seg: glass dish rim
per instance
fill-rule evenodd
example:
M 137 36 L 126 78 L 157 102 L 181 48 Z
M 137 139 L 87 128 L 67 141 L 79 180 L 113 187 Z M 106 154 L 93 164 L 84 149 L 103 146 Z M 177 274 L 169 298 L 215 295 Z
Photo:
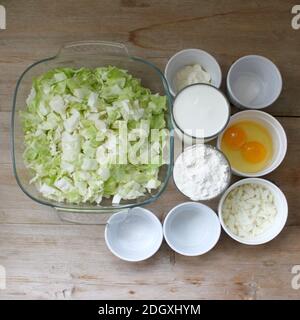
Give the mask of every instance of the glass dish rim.
M 142 58 L 132 55 L 126 55 L 129 60 L 142 62 L 155 70 L 161 78 L 168 102 L 168 108 L 167 112 L 170 119 L 170 123 L 168 128 L 170 137 L 169 139 L 170 147 L 169 157 L 170 158 L 166 175 L 162 187 L 155 195 L 150 197 L 139 203 L 131 203 L 120 205 L 103 206 L 95 204 L 90 204 L 90 207 L 81 207 L 76 204 L 60 203 L 52 203 L 46 199 L 39 199 L 35 197 L 29 192 L 26 189 L 20 181 L 17 171 L 15 151 L 15 129 L 16 103 L 18 90 L 22 80 L 27 72 L 37 65 L 46 62 L 53 60 L 59 57 L 60 49 L 57 54 L 53 56 L 39 60 L 29 65 L 22 73 L 18 79 L 14 90 L 13 103 L 11 117 L 10 139 L 12 164 L 13 168 L 13 173 L 18 185 L 23 192 L 25 194 L 31 199 L 36 202 L 43 205 L 54 208 L 58 210 L 67 211 L 95 213 L 104 213 L 108 211 L 113 211 L 133 208 L 134 207 L 147 205 L 152 203 L 158 199 L 165 190 L 168 184 L 168 182 L 172 174 L 174 158 L 174 130 L 171 119 L 172 119 L 172 102 L 173 100 L 169 90 L 167 82 L 161 70 L 154 64 Z

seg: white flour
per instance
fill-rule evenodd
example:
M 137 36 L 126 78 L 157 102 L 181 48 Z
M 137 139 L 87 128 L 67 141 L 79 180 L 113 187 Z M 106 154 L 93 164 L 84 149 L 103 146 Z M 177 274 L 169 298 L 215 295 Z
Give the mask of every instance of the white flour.
M 179 190 L 193 201 L 206 200 L 214 197 L 221 193 L 226 187 L 228 183 L 230 172 L 229 166 L 223 155 L 217 150 L 207 145 L 200 144 L 191 148 L 187 148 L 176 160 L 173 174 L 175 183 Z

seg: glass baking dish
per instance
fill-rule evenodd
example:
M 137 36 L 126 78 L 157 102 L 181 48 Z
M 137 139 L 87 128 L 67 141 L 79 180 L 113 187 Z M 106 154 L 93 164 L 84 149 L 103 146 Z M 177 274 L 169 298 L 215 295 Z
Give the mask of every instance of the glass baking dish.
M 99 41 L 87 41 L 67 44 L 60 49 L 57 55 L 44 59 L 33 64 L 26 69 L 19 79 L 17 83 L 14 95 L 11 126 L 12 152 L 14 174 L 19 185 L 23 192 L 33 200 L 39 203 L 55 208 L 62 219 L 74 222 L 85 223 L 97 223 L 99 215 L 95 214 L 110 213 L 118 211 L 148 204 L 156 200 L 166 188 L 172 170 L 173 158 L 173 141 L 174 137 L 171 121 L 171 97 L 166 80 L 160 70 L 153 64 L 143 59 L 130 55 L 127 49 L 123 44 Z M 168 110 L 166 114 L 166 121 L 169 132 L 169 143 L 167 164 L 163 165 L 160 169 L 159 176 L 161 183 L 160 187 L 152 192 L 133 200 L 122 201 L 119 205 L 112 205 L 111 199 L 104 199 L 100 205 L 92 204 L 75 204 L 61 203 L 49 200 L 43 197 L 38 191 L 35 186 L 29 183 L 32 176 L 28 169 L 25 167 L 22 156 L 24 149 L 24 136 L 19 114 L 26 106 L 25 102 L 31 88 L 33 79 L 53 68 L 64 67 L 80 68 L 81 67 L 93 68 L 111 65 L 128 70 L 128 72 L 142 81 L 142 85 L 149 88 L 152 92 L 167 96 Z

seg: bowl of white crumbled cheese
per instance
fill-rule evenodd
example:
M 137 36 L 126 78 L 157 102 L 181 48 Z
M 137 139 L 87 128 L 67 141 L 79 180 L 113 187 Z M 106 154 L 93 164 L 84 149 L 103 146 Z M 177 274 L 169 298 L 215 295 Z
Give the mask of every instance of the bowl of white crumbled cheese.
M 188 147 L 178 156 L 175 162 L 173 170 L 173 179 L 175 184 L 179 191 L 189 198 L 194 201 L 210 200 L 218 196 L 224 192 L 230 183 L 231 177 L 231 170 L 229 162 L 223 153 L 213 146 L 206 144 L 197 144 Z
M 192 84 L 199 83 L 203 83 L 210 84 L 217 88 L 221 87 L 222 78 L 222 74 L 221 69 L 216 59 L 212 55 L 205 51 L 200 49 L 195 49 L 185 49 L 178 52 L 171 57 L 166 65 L 164 74 L 169 86 L 169 89 L 172 95 L 174 96 L 181 90 L 187 86 Z
M 230 186 L 223 195 L 219 203 L 218 212 L 221 224 L 225 232 L 231 237 L 237 241 L 244 244 L 253 245 L 263 244 L 272 240 L 280 233 L 286 224 L 288 213 L 288 207 L 286 198 L 282 191 L 274 184 L 267 180 L 259 178 L 248 178 L 239 181 Z

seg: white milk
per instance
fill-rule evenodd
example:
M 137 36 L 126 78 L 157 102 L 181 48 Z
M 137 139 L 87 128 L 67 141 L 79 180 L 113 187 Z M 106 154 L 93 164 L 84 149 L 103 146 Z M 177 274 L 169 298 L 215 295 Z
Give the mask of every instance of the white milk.
M 176 126 L 189 136 L 192 136 L 199 139 L 212 139 L 224 129 L 229 119 L 230 113 L 230 108 L 226 97 L 216 88 L 210 85 L 200 84 L 188 86 L 178 94 L 174 102 L 173 109 L 173 113 Z

